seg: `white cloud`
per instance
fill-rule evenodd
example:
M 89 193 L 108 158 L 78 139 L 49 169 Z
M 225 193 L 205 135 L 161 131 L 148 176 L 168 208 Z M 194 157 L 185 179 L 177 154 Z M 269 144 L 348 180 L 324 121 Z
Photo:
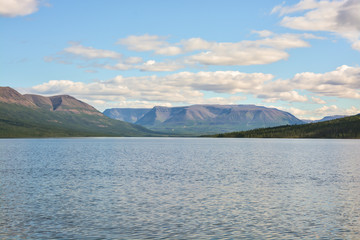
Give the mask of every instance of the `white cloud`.
M 320 36 L 318 36 L 313 34 L 307 33 L 303 33 L 302 35 L 304 39 L 316 39 L 323 40 L 327 38 Z
M 246 93 L 255 91 L 260 88 L 266 82 L 271 80 L 274 76 L 270 74 L 256 73 L 244 73 L 236 71 L 218 71 L 214 72 L 200 72 L 196 73 L 186 72 L 182 72 L 166 76 L 167 81 L 166 82 L 171 85 L 178 88 L 182 86 L 188 86 L 192 88 L 198 90 L 209 91 L 219 93 L 229 93 L 233 94 L 237 93 L 246 92 Z
M 360 109 L 357 108 L 353 106 L 352 107 L 347 109 L 345 108 L 341 108 L 335 105 L 330 105 L 328 106 L 323 106 L 319 108 L 311 110 L 297 109 L 299 108 L 289 107 L 273 106 L 271 107 L 277 108 L 281 110 L 289 112 L 295 116 L 300 119 L 304 119 L 315 120 L 321 119 L 326 116 L 341 115 L 345 115 L 349 116 L 358 114 L 360 113 Z
M 311 45 L 310 44 L 301 39 L 301 35 L 293 34 L 283 34 L 281 35 L 277 35 L 271 38 L 267 38 L 255 41 L 253 43 L 259 46 L 265 46 L 272 47 L 276 49 L 287 49 L 304 47 L 308 47 Z
M 189 56 L 185 61 L 192 64 L 217 65 L 226 65 L 230 66 L 237 65 L 246 65 L 267 64 L 282 60 L 287 59 L 289 55 L 284 49 L 307 47 L 311 46 L 301 38 L 316 38 L 316 36 L 308 34 L 307 35 L 293 34 L 282 34 L 278 35 L 266 30 L 261 31 L 252 31 L 264 39 L 251 41 L 229 42 L 209 42 L 200 38 L 192 38 L 180 41 L 179 43 L 171 44 L 166 41 L 164 37 L 153 35 L 131 36 L 124 39 L 120 39 L 117 43 L 125 45 L 131 50 L 140 51 L 152 51 L 156 54 L 161 55 L 174 56 L 185 53 L 200 51 Z
M 284 16 L 281 22 L 282 25 L 286 27 L 299 30 L 324 31 L 335 33 L 347 39 L 352 43 L 352 47 L 357 50 L 360 50 L 358 42 L 360 39 L 360 0 L 323 1 L 307 0 L 303 0 L 293 6 L 285 6 L 281 5 L 274 8 L 272 12 L 277 12 L 281 15 L 292 14 L 292 13 L 305 11 L 304 15 L 296 16 Z
M 280 92 L 276 92 L 266 91 L 266 85 L 265 87 L 262 91 L 262 94 L 260 91 L 257 95 L 257 97 L 265 99 L 265 102 L 275 102 L 279 100 L 283 101 L 292 102 L 304 102 L 308 101 L 307 97 L 305 96 L 300 95 L 298 92 L 294 91 Z
M 238 104 L 240 100 L 241 101 L 246 100 L 246 97 L 240 96 L 232 96 L 227 98 L 225 97 L 220 97 L 204 98 L 201 102 L 197 102 L 191 103 L 190 101 L 190 104 L 220 104 L 227 105 Z
M 109 58 L 114 59 L 121 58 L 121 54 L 118 53 L 113 51 L 98 49 L 96 49 L 92 47 L 86 47 L 79 44 L 71 44 L 73 45 L 69 47 L 64 49 L 65 52 L 68 53 L 83 57 L 88 59 L 105 58 Z
M 267 64 L 287 59 L 290 55 L 284 49 L 306 47 L 310 46 L 308 43 L 301 39 L 302 35 L 288 34 L 277 35 L 273 34 L 272 37 L 251 41 L 244 41 L 233 43 L 226 43 L 208 42 L 199 38 L 195 39 L 191 39 L 188 41 L 183 41 L 184 49 L 191 50 L 208 50 L 189 57 L 189 60 L 202 64 L 209 65 L 248 65 Z
M 308 99 L 292 90 L 277 88 L 276 92 L 270 86 L 272 85 L 274 76 L 270 74 L 256 73 L 244 73 L 236 71 L 218 71 L 216 72 L 200 72 L 196 73 L 188 72 L 183 72 L 162 76 L 124 77 L 119 75 L 113 79 L 105 81 L 97 81 L 90 83 L 75 82 L 67 80 L 53 80 L 43 84 L 33 87 L 31 91 L 42 94 L 68 94 L 80 97 L 80 99 L 85 99 L 109 101 L 143 101 L 160 102 L 183 103 L 213 103 L 230 104 L 243 99 L 243 96 L 237 96 L 238 93 L 254 95 L 254 96 L 275 101 L 280 100 L 292 102 L 298 101 L 302 102 Z M 229 94 L 229 97 L 224 98 L 222 97 L 204 98 L 204 91 L 221 94 Z
M 151 51 L 157 55 L 176 56 L 180 54 L 187 54 L 187 56 L 180 58 L 168 58 L 157 60 L 145 60 L 140 57 L 129 57 L 119 61 L 122 57 L 120 53 L 113 51 L 84 46 L 79 43 L 75 42 L 70 43 L 71 45 L 53 56 L 44 57 L 44 60 L 48 62 L 54 61 L 59 63 L 70 64 L 79 60 L 92 60 L 91 68 L 102 68 L 112 70 L 122 70 L 138 69 L 141 71 L 151 71 L 155 72 L 176 71 L 187 66 L 199 67 L 201 65 L 240 66 L 264 64 L 268 64 L 287 59 L 290 55 L 285 51 L 292 48 L 309 47 L 309 43 L 303 40 L 306 38 L 318 38 L 310 34 L 276 34 L 266 30 L 253 32 L 263 37 L 257 40 L 234 42 L 209 42 L 200 38 L 193 38 L 181 41 L 172 45 L 166 41 L 166 38 L 154 35 L 131 36 L 119 40 L 118 44 L 126 45 L 130 50 L 139 51 Z M 115 65 L 110 61 L 115 59 L 119 60 Z
M 6 17 L 10 17 L 23 16 L 31 14 L 37 11 L 38 9 L 39 1 L 37 0 L 1 0 L 0 3 L 0 15 L 2 15 Z
M 144 60 L 140 57 L 127 57 L 129 58 L 125 59 L 125 63 L 128 64 L 137 64 L 142 62 Z
M 360 108 L 355 108 L 357 107 L 353 106 L 349 109 L 345 109 L 345 115 L 353 115 L 360 114 Z
M 305 10 L 313 9 L 318 7 L 319 5 L 319 3 L 317 1 L 313 0 L 302 0 L 297 4 L 293 6 L 287 6 L 279 5 L 273 8 L 272 13 L 274 13 L 278 12 L 280 16 L 287 14 Z
M 129 70 L 134 68 L 134 66 L 130 64 L 125 64 L 121 62 L 118 63 L 114 65 L 103 65 L 100 67 L 110 70 L 118 70 L 122 71 Z
M 277 49 L 269 48 L 252 48 L 248 47 L 244 48 L 241 46 L 233 44 L 220 44 L 211 51 L 203 52 L 192 56 L 188 59 L 201 64 L 210 65 L 225 65 L 229 66 L 240 65 L 248 65 L 267 64 L 279 61 L 288 58 L 289 54 L 283 51 Z
M 53 80 L 32 88 L 32 92 L 43 94 L 69 94 L 83 99 L 118 102 L 138 101 L 185 104 L 208 103 L 230 104 L 242 100 L 244 95 L 251 95 L 266 102 L 282 101 L 291 103 L 296 102 L 306 102 L 324 105 L 320 108 L 308 112 L 292 111 L 305 117 L 310 116 L 321 117 L 325 115 L 344 114 L 348 115 L 359 110 L 355 107 L 350 110 L 339 109 L 334 105 L 327 106 L 325 101 L 318 96 L 329 96 L 341 98 L 360 99 L 360 67 L 342 66 L 333 71 L 325 73 L 314 73 L 308 72 L 296 74 L 293 78 L 285 80 L 279 79 L 275 80 L 273 74 L 255 73 L 245 73 L 237 71 L 225 71 L 207 72 L 203 71 L 195 73 L 191 72 L 182 72 L 161 76 L 154 75 L 137 77 L 124 77 L 120 75 L 107 81 L 96 81 L 89 83 L 75 82 L 68 80 Z M 316 93 L 317 97 L 311 95 L 310 102 L 304 92 Z M 211 93 L 215 97 L 205 98 L 205 92 Z M 216 94 L 227 94 L 228 97 L 216 96 Z M 155 65 L 155 61 L 149 63 L 149 65 Z
M 327 103 L 323 100 L 319 98 L 313 97 L 311 97 L 311 98 L 314 103 L 321 104 L 325 104 Z
M 294 89 L 298 89 L 307 90 L 311 92 L 316 93 L 323 96 L 333 96 L 343 98 L 351 98 L 360 99 L 360 83 L 359 79 L 360 73 L 360 67 L 351 67 L 344 65 L 339 67 L 334 71 L 329 72 L 325 73 L 316 73 L 306 72 L 297 74 L 288 82 Z
M 190 38 L 192 39 L 183 40 L 182 39 L 181 44 L 186 52 L 190 52 L 198 50 L 207 50 L 212 48 L 215 44 L 207 41 L 200 38 Z
M 151 35 L 145 34 L 146 35 L 137 36 L 133 35 L 123 39 L 118 40 L 117 44 L 121 44 L 127 46 L 129 50 L 138 51 L 151 51 L 160 49 L 163 46 L 167 46 L 167 42 L 161 37 L 155 35 Z
M 253 30 L 252 33 L 257 34 L 261 37 L 269 37 L 274 34 L 274 33 L 268 30 L 260 30 L 262 31 Z
M 274 108 L 291 113 L 292 114 L 298 118 L 301 119 L 309 113 L 309 111 L 293 107 L 289 107 L 275 106 L 271 105 L 273 106 L 267 106 L 273 108 Z
M 157 62 L 153 60 L 149 60 L 143 64 L 139 66 L 135 66 L 142 71 L 165 72 L 168 71 L 175 71 L 184 67 L 184 66 L 175 62 Z
M 141 52 L 142 51 L 153 51 L 157 54 L 162 55 L 172 56 L 177 55 L 182 53 L 182 49 L 176 46 L 172 46 L 166 41 L 164 40 L 167 38 L 154 35 L 150 35 L 146 34 L 145 35 L 137 36 L 133 35 L 123 39 L 118 40 L 117 44 L 121 44 L 127 46 L 129 50 L 137 51 Z
M 356 50 L 360 51 L 360 40 L 355 41 L 352 45 L 352 48 Z
M 181 54 L 182 52 L 181 48 L 174 46 L 169 46 L 161 48 L 160 48 L 155 51 L 156 54 L 162 55 L 173 56 Z

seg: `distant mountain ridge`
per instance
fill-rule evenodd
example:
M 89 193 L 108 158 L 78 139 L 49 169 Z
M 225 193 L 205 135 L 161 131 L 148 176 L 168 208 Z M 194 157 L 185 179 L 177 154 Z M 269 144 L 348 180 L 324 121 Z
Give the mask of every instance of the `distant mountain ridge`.
M 23 95 L 9 87 L 0 87 L 0 137 L 56 137 L 79 136 L 153 136 L 157 134 L 143 127 L 125 122 L 111 119 L 107 117 L 90 105 L 68 95 L 62 95 L 47 97 L 38 95 L 28 94 Z
M 347 115 L 334 115 L 330 116 L 326 116 L 319 120 L 313 121 L 315 122 L 319 122 L 328 121 L 341 118 L 348 117 Z
M 247 130 L 257 128 L 285 125 L 301 124 L 305 123 L 291 114 L 274 108 L 269 108 L 252 105 L 193 105 L 181 107 L 170 107 L 156 106 L 146 112 L 143 116 L 138 119 L 135 123 L 153 130 L 167 132 L 186 134 L 199 134 L 218 133 L 234 131 Z M 104 114 L 110 117 L 113 117 L 112 113 L 114 109 L 104 111 Z M 125 114 L 120 108 L 115 111 Z M 123 115 L 121 119 L 126 119 Z
M 115 119 L 132 123 L 134 123 L 138 121 L 140 119 L 148 112 L 152 109 L 150 108 L 110 108 L 112 109 L 107 109 L 102 113 L 105 115 L 113 119 Z

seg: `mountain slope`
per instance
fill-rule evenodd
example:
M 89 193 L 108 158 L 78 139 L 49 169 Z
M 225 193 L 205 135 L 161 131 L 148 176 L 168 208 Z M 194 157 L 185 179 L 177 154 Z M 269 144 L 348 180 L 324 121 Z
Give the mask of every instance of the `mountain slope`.
M 314 123 L 304 124 L 302 125 L 284 126 L 270 128 L 258 129 L 248 131 L 227 133 L 215 135 L 215 137 L 247 138 L 355 138 L 353 139 L 360 138 L 360 115 L 355 115 L 355 116 L 340 118 L 333 120 Z
M 177 107 L 163 107 L 157 106 L 149 111 L 135 123 L 156 131 L 169 132 L 181 134 L 195 135 L 204 134 L 219 133 L 246 130 L 257 128 L 276 126 L 282 125 L 303 124 L 303 122 L 289 113 L 272 108 L 268 108 L 251 105 L 191 105 L 193 106 Z
M 140 126 L 124 122 L 111 119 L 98 112 L 95 108 L 70 96 L 65 95 L 49 97 L 45 97 L 37 95 L 22 95 L 13 89 L 0 87 L 0 137 L 55 137 L 78 136 L 141 136 L 154 135 L 155 133 Z

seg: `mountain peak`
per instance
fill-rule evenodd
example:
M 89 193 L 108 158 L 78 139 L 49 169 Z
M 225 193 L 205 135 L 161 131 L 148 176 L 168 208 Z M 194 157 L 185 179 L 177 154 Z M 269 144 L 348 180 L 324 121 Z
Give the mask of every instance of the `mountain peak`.
M 36 107 L 36 105 L 31 101 L 30 101 L 25 97 L 21 94 L 15 90 L 9 87 L 0 87 L 0 102 L 16 104 L 31 107 Z
M 54 112 L 55 111 L 67 111 L 75 113 L 84 113 L 88 114 L 103 115 L 93 107 L 71 96 L 67 95 L 58 95 L 56 96 L 49 97 L 49 98 L 52 104 Z
M 140 126 L 110 119 L 99 112 L 91 106 L 68 95 L 64 95 L 49 97 L 31 94 L 27 94 L 23 95 L 11 88 L 7 87 L 0 87 L 0 138 L 5 137 L 60 137 L 83 136 L 140 136 L 156 134 L 151 131 Z
M 71 96 L 67 95 L 60 95 L 49 97 L 39 95 L 31 94 L 27 94 L 23 95 L 13 89 L 9 87 L 0 87 L 0 102 L 15 104 L 31 107 L 40 108 L 52 111 L 59 111 L 77 113 L 77 114 L 82 113 L 86 113 L 84 114 L 103 116 L 100 112 L 93 107 Z

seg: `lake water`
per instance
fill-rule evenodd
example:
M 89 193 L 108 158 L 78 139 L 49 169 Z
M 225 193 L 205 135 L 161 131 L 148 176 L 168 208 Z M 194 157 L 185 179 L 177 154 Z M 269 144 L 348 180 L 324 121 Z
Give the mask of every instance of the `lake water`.
M 0 239 L 215 239 L 360 239 L 360 140 L 247 139 L 166 138 L 72 138 L 68 139 L 0 139 Z

